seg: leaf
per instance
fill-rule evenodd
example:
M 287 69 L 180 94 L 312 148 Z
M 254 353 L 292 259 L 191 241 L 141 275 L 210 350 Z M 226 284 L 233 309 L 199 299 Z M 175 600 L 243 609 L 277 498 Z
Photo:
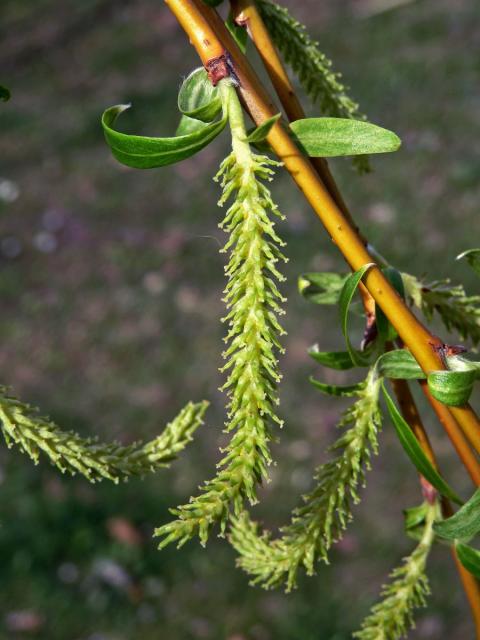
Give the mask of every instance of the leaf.
M 380 306 L 376 305 L 375 308 L 377 329 L 381 344 L 385 344 L 385 342 L 393 342 L 398 335 L 397 331 L 389 321 Z M 390 266 L 382 269 L 382 272 L 395 289 L 404 301 L 405 299 L 404 287 L 402 277 L 399 271 Z
M 436 371 L 432 372 L 427 376 L 428 386 L 431 393 L 437 400 L 446 405 L 451 406 L 461 406 L 467 403 L 472 392 L 476 376 L 476 370 L 465 370 L 461 371 Z
M 225 25 L 235 41 L 240 50 L 245 54 L 247 46 L 248 38 L 248 34 L 246 28 L 241 26 L 236 23 L 233 17 L 232 12 L 229 12 L 227 20 L 225 21 Z
M 480 552 L 477 550 L 469 546 L 464 544 L 459 543 L 455 546 L 458 558 L 463 566 L 473 575 L 478 579 L 480 579 Z
M 468 263 L 477 274 L 480 275 L 480 248 L 471 249 L 464 252 L 457 256 L 457 260 L 461 259 L 466 258 Z
M 188 75 L 182 84 L 178 96 L 178 108 L 182 114 L 203 122 L 211 123 L 220 112 L 222 108 L 222 104 L 220 94 L 218 87 L 214 87 L 210 81 L 207 73 L 205 69 L 201 67 L 196 69 Z
M 1 85 L 0 86 L 0 100 L 3 101 L 7 101 L 10 99 L 11 95 L 10 90 L 7 88 Z
M 328 395 L 340 397 L 348 397 L 356 394 L 360 390 L 364 387 L 364 382 L 350 385 L 341 386 L 337 385 L 331 385 L 317 380 L 310 376 L 309 380 L 311 384 L 324 393 Z
M 399 412 L 395 404 L 389 395 L 385 387 L 382 382 L 383 389 L 388 411 L 394 425 L 398 437 L 403 448 L 410 459 L 421 475 L 433 485 L 441 494 L 458 504 L 462 504 L 462 500 L 439 474 L 428 459 L 411 429 Z
M 277 121 L 281 118 L 281 114 L 279 113 L 266 120 L 260 125 L 253 129 L 248 135 L 246 139 L 249 143 L 256 143 L 263 142 L 267 137 L 270 131 Z
M 392 152 L 398 150 L 401 144 L 399 137 L 393 132 L 367 122 L 345 118 L 305 118 L 291 123 L 290 127 L 294 134 L 297 141 L 309 157 L 327 157 L 360 155 L 364 154 Z
M 471 498 L 452 516 L 445 520 L 439 522 L 434 525 L 435 532 L 443 538 L 451 540 L 461 539 L 468 540 L 480 532 L 480 489 L 478 489 Z
M 269 32 L 286 63 L 291 66 L 305 92 L 318 107 L 320 113 L 326 116 L 349 118 L 360 120 L 366 119 L 360 111 L 359 106 L 351 97 L 342 82 L 340 73 L 333 66 L 331 61 L 318 47 L 318 43 L 310 37 L 304 25 L 298 22 L 289 12 L 287 8 L 269 0 L 256 0 L 256 4 Z M 370 170 L 367 156 L 362 155 L 354 158 L 352 163 L 360 173 L 366 173 Z
M 106 140 L 109 145 L 114 156 L 119 162 L 134 168 L 146 169 L 164 166 L 178 162 L 192 156 L 210 143 L 225 127 L 228 117 L 224 113 L 222 118 L 209 124 L 202 123 L 196 126 L 189 132 L 175 137 L 163 138 L 132 135 L 119 132 L 113 129 L 112 126 L 118 116 L 131 105 L 117 105 L 106 110 L 102 117 L 102 124 Z
M 348 278 L 350 274 L 342 275 L 331 272 L 321 272 L 317 273 L 310 273 L 302 274 L 298 280 L 298 287 L 300 294 L 310 301 L 317 304 L 324 304 L 333 305 L 338 303 L 343 285 Z
M 480 362 L 471 360 L 467 358 L 457 355 L 452 356 L 447 356 L 446 360 L 448 365 L 449 370 L 454 371 L 474 371 L 476 379 L 480 379 Z
M 402 379 L 406 380 L 417 379 L 424 379 L 426 376 L 411 353 L 405 349 L 399 349 L 383 353 L 377 360 L 376 365 L 379 375 L 392 379 Z
M 318 345 L 315 345 L 308 350 L 308 354 L 317 362 L 329 368 L 339 370 L 347 370 L 353 368 L 355 365 L 348 351 L 334 352 L 320 352 L 318 349 Z
M 364 265 L 358 270 L 347 277 L 342 288 L 339 299 L 341 323 L 342 329 L 351 358 L 355 365 L 360 366 L 364 366 L 368 365 L 369 359 L 365 353 L 355 349 L 351 344 L 348 333 L 348 313 L 351 302 L 357 288 L 363 276 L 375 263 L 369 263 Z
M 424 501 L 421 505 L 403 510 L 404 518 L 404 523 L 405 533 L 411 538 L 415 540 L 420 540 L 422 536 L 426 519 L 429 509 L 429 504 Z
M 419 525 L 424 523 L 426 515 L 428 511 L 428 503 L 424 502 L 422 504 L 414 507 L 403 510 L 405 520 L 404 522 L 405 528 L 407 531 L 418 526 Z
M 182 115 L 174 136 L 182 136 L 207 128 L 208 124 L 199 120 L 190 117 L 186 115 Z

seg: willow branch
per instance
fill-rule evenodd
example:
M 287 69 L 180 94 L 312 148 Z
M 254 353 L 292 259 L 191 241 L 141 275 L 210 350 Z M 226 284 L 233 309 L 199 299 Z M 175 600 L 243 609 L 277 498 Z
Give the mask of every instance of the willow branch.
M 438 464 L 416 404 L 407 380 L 390 380 L 397 398 L 402 415 L 411 428 L 424 452 L 434 467 L 438 470 Z M 468 572 L 458 559 L 455 547 L 451 547 L 451 552 L 464 590 L 470 605 L 475 626 L 477 639 L 480 640 L 480 585 L 476 578 Z M 423 493 L 428 502 L 432 502 L 436 495 L 436 490 L 421 475 L 420 479 Z M 442 512 L 444 517 L 448 517 L 454 513 L 449 501 L 445 497 L 442 501 Z M 478 485 L 478 481 L 472 476 L 473 481 Z M 438 403 L 441 407 L 445 405 Z
M 253 0 L 231 0 L 232 10 L 236 23 L 246 29 L 260 56 L 288 118 L 291 122 L 305 117 L 305 113 L 292 85 L 282 61 L 259 12 Z M 480 464 L 472 452 L 457 422 L 444 406 L 434 399 L 428 391 L 428 387 L 424 383 L 422 387 L 432 407 L 439 418 L 460 458 L 477 487 L 480 480 Z M 329 168 L 326 160 L 321 158 L 315 158 L 311 161 L 332 197 L 351 222 L 352 217 L 343 199 Z M 408 406 L 414 401 L 407 384 L 406 391 L 401 384 L 391 383 L 400 405 L 405 402 L 409 414 L 406 418 L 409 424 L 415 423 L 415 412 L 409 411 Z M 366 334 L 375 319 L 375 302 L 363 285 L 360 290 L 367 320 Z M 367 243 L 366 237 L 362 236 L 362 240 Z
M 238 90 L 245 106 L 257 125 L 274 116 L 278 111 L 251 66 L 236 44 L 215 10 L 197 0 L 165 0 L 190 39 L 212 79 L 218 80 L 228 75 L 233 76 L 238 85 Z M 302 153 L 293 140 L 284 124 L 279 121 L 272 128 L 267 139 L 270 144 L 307 199 L 351 267 L 355 271 L 368 263 L 375 262 L 357 233 L 333 199 L 310 162 Z M 440 343 L 439 338 L 433 336 L 404 303 L 378 266 L 373 266 L 365 276 L 365 285 L 410 350 L 425 373 L 446 368 L 434 346 Z M 480 453 L 480 431 L 478 417 L 467 403 L 461 407 L 450 407 L 449 409 L 476 450 Z
M 224 75 L 232 75 L 238 83 L 239 93 L 247 110 L 258 125 L 275 114 L 276 110 L 268 95 L 214 10 L 194 0 L 166 0 L 197 51 L 212 79 L 216 81 Z M 279 122 L 271 130 L 268 141 L 308 200 L 351 267 L 356 270 L 372 260 L 331 176 L 326 161 L 314 161 L 316 166 L 301 154 L 283 124 Z M 425 372 L 446 368 L 433 347 L 439 341 L 418 320 L 398 296 L 378 267 L 370 269 L 365 279 L 366 288 L 396 329 Z M 271 50 L 269 38 L 260 20 L 248 25 L 268 50 L 264 58 L 289 119 L 302 118 L 304 114 L 276 52 Z M 467 406 L 443 409 L 453 425 L 457 421 L 476 450 L 480 452 L 480 436 L 478 419 L 472 409 Z M 480 590 L 477 582 L 460 564 L 456 558 L 462 580 L 473 609 L 478 634 L 480 626 Z M 414 430 L 428 456 L 434 461 L 433 453 L 407 385 L 410 398 L 407 403 L 409 412 L 414 411 Z M 238 12 L 246 11 L 245 19 L 256 18 L 256 9 L 251 2 L 240 0 L 234 3 Z
M 453 445 L 458 455 L 476 486 L 480 486 L 480 464 L 478 459 L 472 451 L 467 440 L 463 434 L 458 428 L 458 424 L 452 414 L 445 405 L 434 398 L 431 393 L 425 380 L 420 380 L 419 383 L 422 390 Z
M 282 61 L 259 12 L 253 0 L 231 0 L 232 12 L 236 23 L 246 29 L 260 56 L 289 121 L 292 122 L 307 117 L 292 85 Z M 330 171 L 327 160 L 323 158 L 311 158 L 312 163 L 322 181 L 333 199 L 349 221 L 351 225 L 358 229 Z

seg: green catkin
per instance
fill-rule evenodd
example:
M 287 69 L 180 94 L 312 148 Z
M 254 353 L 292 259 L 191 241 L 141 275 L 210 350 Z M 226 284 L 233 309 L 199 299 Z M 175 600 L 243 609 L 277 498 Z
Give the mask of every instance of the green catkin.
M 423 533 L 418 545 L 411 554 L 404 559 L 403 564 L 391 573 L 391 582 L 382 588 L 383 600 L 374 605 L 368 617 L 363 621 L 361 630 L 354 633 L 353 637 L 359 640 L 397 640 L 406 637 L 409 629 L 415 627 L 413 616 L 415 609 L 426 606 L 426 598 L 430 593 L 428 579 L 425 573 L 427 559 L 434 541 L 433 527 L 439 507 L 435 504 L 428 507 Z
M 325 116 L 365 120 L 366 118 L 359 110 L 359 105 L 348 96 L 347 89 L 341 82 L 341 74 L 332 71 L 332 62 L 319 49 L 318 43 L 309 36 L 305 26 L 295 19 L 286 8 L 268 0 L 256 0 L 259 10 L 272 38 L 286 61 L 292 68 L 304 90 L 314 103 L 318 104 L 321 112 Z M 357 156 L 351 159 L 354 165 L 361 174 L 370 171 L 368 156 Z
M 359 396 L 357 401 L 347 410 L 339 424 L 341 428 L 349 427 L 330 449 L 338 455 L 318 468 L 315 476 L 316 486 L 304 499 L 304 504 L 295 510 L 290 524 L 282 529 L 282 537 L 272 540 L 269 533 L 259 533 L 258 526 L 245 511 L 233 521 L 230 537 L 230 541 L 240 555 L 237 565 L 254 577 L 251 584 L 258 584 L 267 589 L 277 587 L 286 582 L 287 592 L 295 587 L 298 569 L 303 566 L 310 576 L 314 573 L 316 560 L 321 559 L 328 563 L 328 550 L 334 542 L 338 541 L 352 516 L 352 504 L 359 502 L 358 487 L 365 484 L 365 469 L 369 469 L 372 452 L 376 454 L 378 449 L 377 437 L 381 422 L 378 399 L 381 380 L 372 369 L 361 388 L 355 392 Z
M 201 487 L 201 495 L 191 498 L 189 503 L 171 511 L 178 519 L 157 529 L 156 535 L 163 537 L 160 548 L 176 540 L 180 546 L 197 533 L 204 544 L 214 523 L 220 522 L 220 535 L 224 533 L 230 510 L 238 515 L 247 499 L 253 505 L 256 501 L 256 485 L 267 477 L 267 468 L 271 461 L 269 449 L 272 424 L 282 425 L 275 410 L 278 400 L 276 386 L 280 380 L 276 352 L 282 350 L 278 338 L 284 332 L 277 319 L 282 312 L 280 305 L 284 300 L 275 283 L 284 279 L 277 269 L 277 263 L 286 259 L 279 249 L 284 244 L 275 232 L 272 217 L 282 218 L 264 182 L 272 179 L 272 166 L 279 165 L 267 157 L 254 154 L 245 139 L 246 133 L 242 111 L 232 83 L 227 79 L 220 81 L 220 88 L 228 113 L 232 137 L 232 152 L 222 163 L 216 179 L 221 183 L 223 194 L 219 202 L 220 206 L 228 200 L 234 200 L 220 225 L 230 236 L 222 251 L 230 253 L 225 270 L 228 281 L 224 299 L 228 312 L 223 321 L 227 323 L 226 349 L 223 354 L 226 363 L 222 370 L 229 373 L 223 389 L 228 396 L 226 432 L 232 434 L 229 444 L 222 451 L 225 455 L 218 465 L 217 475 Z
M 143 475 L 168 465 L 176 456 L 192 439 L 193 432 L 201 425 L 208 403 L 188 404 L 157 438 L 147 443 L 136 443 L 129 446 L 123 446 L 118 443 L 103 444 L 92 438 L 83 438 L 74 432 L 62 430 L 48 418 L 41 416 L 38 410 L 12 397 L 4 387 L 0 387 L 0 421 L 3 434 L 9 448 L 15 444 L 37 464 L 42 451 L 61 472 L 80 473 L 93 483 L 104 478 L 115 482 L 133 476 Z

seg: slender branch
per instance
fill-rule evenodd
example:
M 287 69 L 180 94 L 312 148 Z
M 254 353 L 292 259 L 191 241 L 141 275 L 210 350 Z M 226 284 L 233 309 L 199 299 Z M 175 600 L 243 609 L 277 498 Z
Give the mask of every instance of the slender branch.
M 480 464 L 478 459 L 472 451 L 467 440 L 461 431 L 459 430 L 457 422 L 446 406 L 433 397 L 428 387 L 427 381 L 422 380 L 418 382 L 423 392 L 452 443 L 458 455 L 468 472 L 474 483 L 480 487 Z
M 408 383 L 406 380 L 390 380 L 397 398 L 403 416 L 411 428 L 425 453 L 434 467 L 438 470 L 438 464 L 436 458 Z M 477 640 L 480 640 L 480 585 L 477 579 L 468 572 L 458 559 L 456 549 L 452 546 L 451 551 L 464 590 L 470 605 L 476 631 Z M 424 478 L 420 477 L 423 493 L 428 502 L 432 502 L 436 493 L 435 489 Z M 444 517 L 448 517 L 454 513 L 449 501 L 445 497 L 442 501 L 442 512 Z M 475 459 L 476 466 L 473 470 L 472 480 L 478 484 L 474 476 L 478 471 L 478 463 Z M 449 419 L 453 420 L 450 414 L 446 413 Z M 471 472 L 466 463 L 467 469 Z M 436 399 L 431 399 L 436 403 Z M 445 407 L 439 403 L 440 407 Z
M 294 90 L 282 61 L 259 12 L 253 0 L 231 0 L 231 6 L 235 21 L 241 26 L 245 27 L 259 54 L 281 103 L 290 122 L 305 118 L 305 112 Z M 312 164 L 332 197 L 349 221 L 358 231 L 358 227 L 355 223 L 330 171 L 327 160 L 323 158 L 311 158 Z
M 267 139 L 312 206 L 354 271 L 373 259 L 366 249 L 325 161 L 321 159 L 311 162 L 302 155 L 281 123 L 277 123 Z M 208 71 L 220 59 L 226 60 L 229 72 L 239 81 L 239 92 L 247 109 L 258 125 L 276 113 L 276 109 L 251 68 L 228 33 L 215 11 L 193 0 L 166 0 L 195 47 Z M 432 347 L 437 341 L 404 304 L 377 267 L 370 270 L 365 280 L 366 288 L 388 317 L 425 372 L 444 368 L 443 363 Z M 253 3 L 248 0 L 238 0 L 233 3 L 239 20 L 245 19 L 254 39 L 263 43 L 259 49 L 289 119 L 304 118 L 304 113 Z M 443 406 L 442 413 L 447 416 L 451 434 L 455 432 L 457 445 L 459 441 L 456 425 L 456 419 L 476 449 L 480 452 L 480 439 L 478 419 L 470 407 L 448 408 Z M 407 383 L 398 390 L 402 410 L 427 455 L 435 463 L 435 458 Z M 480 637 L 480 589 L 477 581 L 467 572 L 455 557 L 462 581 L 471 605 L 477 629 L 477 637 Z M 473 479 L 475 472 L 462 446 L 463 459 Z
M 478 581 L 460 562 L 454 548 L 452 548 L 452 552 L 461 580 L 471 608 L 476 630 L 476 639 L 480 640 L 480 585 Z
M 218 66 L 219 58 L 224 61 L 225 73 L 235 76 L 241 98 L 257 125 L 278 113 L 266 91 L 248 62 L 232 38 L 216 11 L 198 0 L 165 0 L 187 34 L 207 69 Z M 311 164 L 296 145 L 283 123 L 277 122 L 268 134 L 268 141 L 309 202 L 351 267 L 356 270 L 368 263 L 374 262 L 358 234 L 334 201 Z M 369 270 L 365 278 L 365 285 L 425 372 L 445 369 L 444 363 L 433 346 L 441 341 L 432 335 L 407 307 L 378 267 Z M 478 418 L 469 405 L 448 408 L 476 450 L 480 453 L 480 431 Z
M 305 117 L 305 113 L 287 74 L 285 67 L 257 8 L 254 0 L 231 0 L 232 11 L 237 24 L 245 27 L 260 56 L 289 120 L 294 121 Z M 442 423 L 460 458 L 476 485 L 480 482 L 480 463 L 472 452 L 456 421 L 446 407 L 434 399 L 428 391 L 428 386 L 424 383 L 422 387 L 429 402 Z M 352 218 L 326 162 L 324 158 L 312 158 L 312 162 L 319 175 L 332 197 L 351 222 Z M 393 388 L 400 406 L 405 405 L 407 413 L 405 417 L 408 423 L 413 426 L 416 420 L 415 416 L 418 412 L 411 409 L 410 404 L 416 409 L 408 385 L 402 385 L 400 381 L 392 381 Z M 367 320 L 366 332 L 375 319 L 375 302 L 362 283 L 360 290 Z M 368 240 L 362 236 L 365 244 Z
M 390 381 L 398 401 L 401 412 L 406 421 L 409 425 L 420 444 L 424 452 L 432 464 L 437 467 L 434 453 L 430 442 L 414 399 L 407 381 L 402 379 L 391 379 Z

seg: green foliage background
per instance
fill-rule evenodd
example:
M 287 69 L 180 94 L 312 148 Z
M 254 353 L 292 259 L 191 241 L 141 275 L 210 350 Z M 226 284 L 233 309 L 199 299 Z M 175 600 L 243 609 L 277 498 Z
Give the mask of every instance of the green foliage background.
M 223 265 L 218 186 L 210 181 L 227 146 L 226 136 L 190 161 L 158 171 L 127 170 L 112 159 L 98 121 L 105 106 L 132 100 L 134 109 L 124 118 L 129 130 L 159 135 L 174 130 L 176 93 L 181 78 L 198 63 L 164 4 L 154 0 L 66 2 L 5 0 L 0 8 L 2 81 L 13 93 L 0 112 L 0 332 L 0 380 L 67 428 L 128 443 L 137 438 L 150 438 L 191 399 L 213 401 L 194 444 L 169 471 L 118 487 L 60 476 L 44 462 L 35 468 L 19 452 L 0 450 L 0 637 L 58 640 L 147 640 L 155 638 L 234 640 L 347 639 L 372 603 L 385 576 L 412 547 L 403 534 L 402 507 L 419 501 L 416 473 L 405 459 L 391 427 L 386 425 L 362 505 L 355 508 L 355 524 L 333 554 L 334 562 L 290 595 L 247 588 L 247 577 L 234 567 L 234 551 L 214 536 L 205 551 L 194 541 L 177 554 L 174 549 L 157 552 L 152 529 L 168 519 L 167 507 L 182 503 L 212 471 L 224 419 L 221 365 Z M 403 140 L 402 152 L 372 159 L 374 174 L 358 178 L 346 160 L 331 164 L 366 235 L 402 270 L 463 281 L 473 294 L 476 280 L 465 263 L 454 263 L 455 255 L 475 244 L 480 190 L 478 58 L 471 53 L 480 40 L 480 10 L 475 0 L 458 0 L 454 12 L 448 0 L 409 2 L 387 11 L 388 2 L 309 0 L 287 3 L 320 41 L 372 121 L 397 132 Z M 289 180 L 283 176 L 272 188 L 287 218 L 280 231 L 288 244 L 287 354 L 280 360 L 285 374 L 280 390 L 285 428 L 273 454 L 278 462 L 254 515 L 272 526 L 285 522 L 297 494 L 308 490 L 312 471 L 333 439 L 341 403 L 328 401 L 306 382 L 317 369 L 305 351 L 316 340 L 324 350 L 342 345 L 335 310 L 311 306 L 296 293 L 296 276 L 305 271 L 343 269 L 341 259 Z M 420 613 L 414 638 L 466 638 L 471 633 L 463 600 L 448 554 L 435 551 L 430 565 L 433 594 L 429 608 Z M 431 432 L 449 479 L 460 489 L 470 489 L 437 425 L 431 420 Z M 348 382 L 344 374 L 331 372 L 330 383 Z M 20 622 L 30 619 L 31 631 L 19 632 Z M 118 533 L 121 524 L 129 530 L 128 541 Z

